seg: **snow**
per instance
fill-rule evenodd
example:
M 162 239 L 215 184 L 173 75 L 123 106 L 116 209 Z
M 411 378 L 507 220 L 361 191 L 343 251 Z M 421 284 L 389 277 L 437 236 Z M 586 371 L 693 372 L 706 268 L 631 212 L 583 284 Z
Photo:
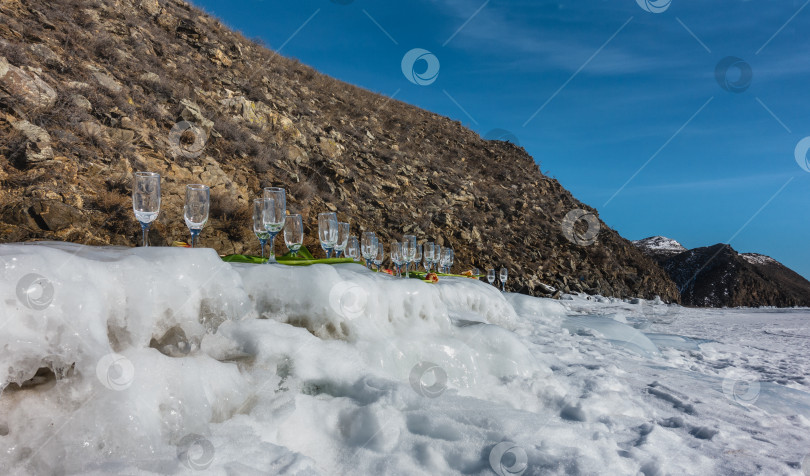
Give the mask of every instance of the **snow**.
M 654 251 L 681 252 L 686 251 L 686 248 L 677 241 L 672 239 L 661 236 L 655 236 L 639 240 L 632 241 L 633 244 L 639 247 Z
M 143 248 L 96 248 L 60 243 L 0 244 L 0 381 L 27 385 L 6 385 L 0 396 L 0 474 L 542 474 L 800 474 L 810 448 L 809 309 L 688 309 L 652 301 L 569 295 L 562 302 L 501 292 L 483 281 L 444 277 L 436 285 L 370 272 L 360 265 L 294 267 L 223 263 L 211 249 Z M 41 366 L 53 369 L 58 379 L 35 376 Z
M 744 253 L 739 255 L 751 264 L 758 265 L 778 264 L 778 261 L 768 256 L 755 253 Z

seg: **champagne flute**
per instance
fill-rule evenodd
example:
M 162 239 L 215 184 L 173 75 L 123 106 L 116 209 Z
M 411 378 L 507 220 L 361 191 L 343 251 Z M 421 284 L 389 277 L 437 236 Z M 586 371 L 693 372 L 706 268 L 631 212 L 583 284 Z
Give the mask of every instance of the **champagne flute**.
M 474 267 L 472 271 L 473 275 L 476 278 L 474 279 L 480 280 L 479 274 L 480 276 L 480 272 L 479 268 L 475 267 Z
M 496 275 L 495 270 L 490 268 L 487 272 L 487 280 L 491 286 L 492 285 L 493 285 L 495 281 Z
M 263 219 L 264 207 L 264 199 L 255 199 L 253 202 L 253 230 L 260 242 L 261 250 L 261 257 L 264 258 L 264 250 L 266 243 L 270 236 L 265 227 Z
M 304 236 L 303 229 L 302 216 L 299 214 L 291 214 L 286 216 L 284 227 L 284 239 L 287 247 L 295 258 L 303 243 Z
M 434 242 L 427 242 L 423 244 L 423 250 L 424 262 L 423 264 L 425 268 L 426 272 L 430 272 L 431 265 L 434 251 Z
M 376 237 L 374 232 L 365 232 L 362 234 L 361 249 L 362 256 L 365 260 L 367 268 L 371 269 L 371 262 L 373 255 L 377 250 L 372 246 Z
M 441 266 L 442 248 L 439 244 L 435 244 L 434 251 L 433 260 L 432 258 L 432 263 L 436 265 L 436 270 L 437 272 L 441 272 L 440 267 Z
M 347 246 L 350 234 L 350 223 L 346 222 L 338 222 L 338 234 L 337 243 L 335 244 L 336 256 L 338 258 L 340 257 L 341 253 L 343 253 Z
M 148 232 L 152 222 L 158 217 L 161 203 L 161 179 L 159 174 L 152 172 L 135 172 L 134 177 L 133 192 L 132 197 L 134 213 L 142 228 L 143 247 L 148 247 Z
M 422 244 L 417 244 L 415 249 L 414 260 L 413 258 L 414 266 L 414 270 L 417 271 L 422 260 Z
M 406 277 L 408 274 L 410 262 L 411 263 L 415 260 L 416 248 L 417 241 L 415 235 L 405 235 L 403 238 L 403 246 L 402 248 L 405 265 L 405 271 Z
M 401 276 L 402 252 L 402 243 L 395 240 L 390 242 L 390 252 L 391 260 L 395 267 L 396 271 L 396 276 L 399 277 Z
M 196 239 L 202 230 L 208 219 L 210 204 L 210 187 L 200 184 L 191 184 L 186 187 L 184 214 L 184 220 L 191 233 L 191 247 L 194 248 L 196 243 Z
M 508 276 L 508 272 L 507 268 L 503 267 L 499 269 L 501 270 L 500 271 L 499 275 L 502 286 L 502 292 L 505 292 L 505 284 L 507 280 Z
M 352 258 L 357 263 L 360 259 L 360 246 L 358 238 L 355 236 L 351 236 L 347 245 L 346 252 L 346 256 Z
M 448 250 L 448 259 L 447 270 L 447 274 L 451 274 L 451 269 L 453 265 L 454 261 L 454 251 L 451 247 Z
M 374 264 L 376 265 L 378 273 L 381 270 L 381 266 L 385 256 L 384 249 L 384 243 L 378 242 L 377 246 L 377 250 L 374 259 Z
M 327 212 L 318 214 L 319 235 L 319 239 L 322 247 L 326 253 L 327 259 L 329 259 L 338 239 L 338 222 L 336 213 L 332 212 Z
M 270 236 L 269 241 L 270 245 L 267 263 L 276 263 L 274 248 L 274 243 L 276 235 L 281 232 L 284 226 L 286 218 L 286 193 L 285 189 L 276 187 L 268 187 L 263 189 L 264 205 L 263 221 L 266 229 Z

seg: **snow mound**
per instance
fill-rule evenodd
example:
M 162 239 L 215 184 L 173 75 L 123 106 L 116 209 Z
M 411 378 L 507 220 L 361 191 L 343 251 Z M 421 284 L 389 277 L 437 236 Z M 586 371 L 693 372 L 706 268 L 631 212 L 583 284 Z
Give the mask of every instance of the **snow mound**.
M 688 327 L 692 310 L 642 300 L 634 304 L 619 299 L 576 296 L 562 302 L 503 293 L 479 280 L 443 277 L 437 285 L 395 278 L 354 265 L 294 267 L 224 263 L 211 249 L 97 248 L 60 243 L 0 244 L 0 439 L 7 448 L 0 455 L 0 474 L 493 474 L 676 474 L 789 473 L 803 456 L 794 449 L 810 447 L 810 397 L 803 381 L 805 348 L 780 360 L 762 339 L 797 340 L 800 333 L 786 316 L 777 331 L 750 339 L 770 350 L 753 369 L 755 346 L 742 351 L 713 335 L 705 339 L 680 336 Z

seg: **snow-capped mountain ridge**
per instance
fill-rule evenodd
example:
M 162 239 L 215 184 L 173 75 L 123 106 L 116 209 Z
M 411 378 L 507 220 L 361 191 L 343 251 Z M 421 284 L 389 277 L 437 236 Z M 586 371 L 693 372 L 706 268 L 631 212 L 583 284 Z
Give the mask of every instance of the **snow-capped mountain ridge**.
M 664 252 L 681 252 L 686 251 L 686 248 L 676 240 L 662 236 L 655 236 L 633 241 L 631 242 L 639 248 Z

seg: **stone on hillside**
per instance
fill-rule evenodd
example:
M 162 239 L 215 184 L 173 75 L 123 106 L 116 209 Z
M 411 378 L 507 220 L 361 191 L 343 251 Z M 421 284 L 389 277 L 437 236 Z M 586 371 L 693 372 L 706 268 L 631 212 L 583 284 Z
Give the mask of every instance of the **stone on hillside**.
M 46 45 L 43 43 L 38 43 L 29 46 L 29 50 L 33 52 L 37 56 L 47 65 L 62 70 L 65 68 L 65 64 L 57 54 Z
M 139 5 L 143 10 L 153 17 L 157 15 L 161 12 L 161 8 L 158 0 L 140 0 Z
M 92 112 L 92 105 L 88 99 L 84 96 L 79 94 L 75 94 L 70 96 L 71 101 L 74 106 L 86 112 Z
M 0 88 L 13 97 L 21 100 L 31 106 L 39 108 L 50 108 L 55 102 L 57 98 L 57 92 L 34 73 L 30 72 L 26 72 L 21 69 L 10 64 L 4 57 L 0 57 Z
M 81 211 L 69 205 L 59 201 L 51 200 L 35 200 L 29 211 L 36 220 L 39 226 L 50 231 L 58 231 L 79 223 L 83 220 Z
M 181 106 L 183 106 L 180 116 L 183 120 L 194 123 L 199 127 L 203 129 L 207 135 L 209 135 L 214 125 L 213 121 L 206 118 L 203 114 L 199 105 L 187 99 L 183 99 L 181 102 Z
M 43 129 L 27 121 L 22 120 L 12 123 L 12 127 L 23 134 L 27 138 L 25 149 L 25 159 L 27 163 L 36 163 L 48 160 L 53 159 L 54 155 L 51 146 L 51 139 L 48 133 Z
M 212 62 L 216 64 L 219 64 L 225 67 L 230 67 L 232 64 L 232 60 L 224 53 L 220 49 L 216 48 L 209 51 L 209 57 Z
M 115 93 L 119 93 L 124 87 L 114 78 L 110 75 L 100 71 L 95 71 L 92 73 L 98 84 L 111 92 Z
M 151 72 L 146 72 L 148 73 L 144 73 L 138 78 L 142 81 L 147 82 L 159 82 L 160 80 L 160 76 L 155 73 Z
M 344 147 L 333 140 L 332 139 L 320 138 L 318 144 L 318 148 L 323 156 L 329 159 L 334 159 L 339 157 L 343 154 Z

